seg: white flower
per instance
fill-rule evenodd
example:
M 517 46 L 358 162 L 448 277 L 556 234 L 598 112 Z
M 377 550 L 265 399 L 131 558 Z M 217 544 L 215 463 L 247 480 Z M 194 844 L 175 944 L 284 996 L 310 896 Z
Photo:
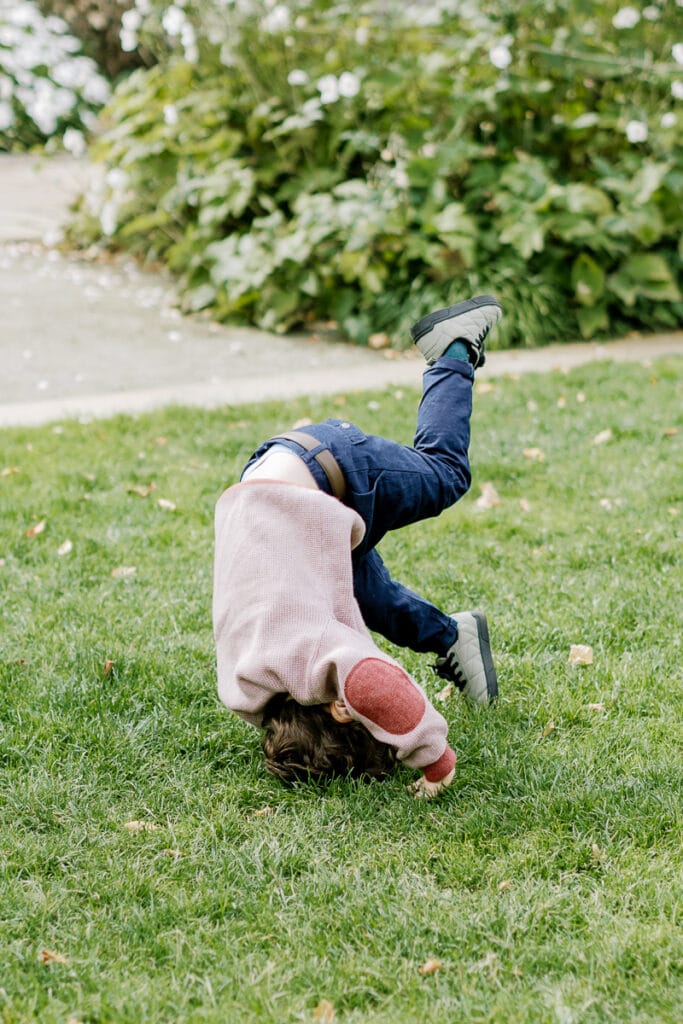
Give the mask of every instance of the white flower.
M 186 22 L 186 17 L 184 12 L 176 5 L 171 5 L 165 12 L 162 19 L 162 26 L 169 36 L 179 36 Z
M 642 14 L 645 19 L 649 21 L 655 21 L 660 18 L 661 12 L 659 8 L 653 5 L 649 5 L 643 9 Z
M 489 58 L 492 64 L 498 69 L 503 70 L 507 68 L 512 63 L 512 56 L 508 46 L 501 44 L 493 47 L 489 52 Z
M 106 183 L 113 191 L 122 191 L 126 186 L 128 182 L 128 176 L 126 172 L 119 168 L 112 168 L 106 175 Z
M 672 55 L 674 59 L 677 64 L 683 64 L 683 43 L 677 43 L 672 46 Z
M 278 4 L 261 20 L 261 28 L 265 31 L 270 33 L 281 32 L 287 29 L 290 23 L 290 17 L 288 8 L 283 4 Z
M 625 127 L 625 132 L 629 142 L 635 144 L 645 142 L 648 137 L 648 127 L 646 123 L 638 120 L 630 120 Z
M 176 125 L 178 121 L 178 112 L 176 106 L 172 104 L 166 104 L 163 109 L 163 116 L 165 124 L 171 126 Z
M 7 100 L 11 98 L 13 91 L 12 81 L 7 77 L 3 75 L 0 75 L 0 100 Z
M 640 12 L 635 8 L 630 6 L 626 6 L 617 11 L 612 20 L 613 26 L 618 29 L 627 29 L 632 28 L 640 21 Z
M 683 99 L 683 80 L 677 80 L 672 82 L 671 89 L 672 96 L 677 99 Z
M 13 112 L 10 103 L 4 101 L 0 101 L 0 132 L 5 130 L 11 127 L 13 123 Z
M 336 102 L 339 97 L 339 91 L 337 79 L 335 75 L 330 74 L 322 77 L 317 83 L 317 87 L 321 95 L 321 101 L 323 104 Z
M 132 52 L 137 48 L 138 42 L 137 34 L 133 31 L 122 28 L 119 35 L 121 49 L 125 52 Z
M 675 113 L 671 112 L 667 112 L 662 116 L 661 121 L 661 126 L 665 128 L 669 128 L 674 127 L 677 123 L 677 118 Z
M 65 149 L 75 157 L 80 158 L 84 156 L 87 150 L 87 145 L 83 133 L 80 131 L 69 127 L 64 133 L 63 138 L 63 144 Z
M 356 95 L 360 89 L 360 80 L 358 76 L 351 72 L 345 71 L 339 76 L 338 83 L 338 89 L 339 95 L 346 98 L 350 98 Z
M 150 0 L 135 0 L 135 6 L 139 12 L 143 15 L 148 15 L 151 11 L 151 5 Z
M 122 15 L 121 22 L 124 29 L 133 32 L 137 32 L 142 24 L 142 13 L 137 9 L 133 8 L 125 11 Z
M 109 201 L 103 205 L 100 214 L 100 223 L 103 233 L 108 236 L 113 235 L 117 227 L 118 215 L 118 207 L 115 202 Z
M 308 74 L 303 69 L 294 69 L 289 72 L 287 79 L 289 85 L 295 86 L 304 85 L 309 81 Z

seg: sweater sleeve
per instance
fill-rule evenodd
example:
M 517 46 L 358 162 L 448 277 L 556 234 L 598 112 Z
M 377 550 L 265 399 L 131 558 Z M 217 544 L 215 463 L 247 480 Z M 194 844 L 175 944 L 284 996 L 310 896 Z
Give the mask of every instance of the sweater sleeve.
M 455 765 L 456 757 L 447 740 L 447 723 L 441 714 L 431 704 L 422 690 L 399 665 L 383 658 L 368 657 L 356 663 L 346 677 L 341 688 L 344 701 L 350 714 L 364 725 L 375 738 L 396 748 L 398 759 L 413 767 L 422 769 L 429 781 L 439 781 L 447 776 Z

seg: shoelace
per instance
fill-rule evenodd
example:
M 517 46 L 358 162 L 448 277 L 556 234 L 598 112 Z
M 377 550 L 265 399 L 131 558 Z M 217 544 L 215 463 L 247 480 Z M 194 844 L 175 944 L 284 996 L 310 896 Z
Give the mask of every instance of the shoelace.
M 438 675 L 451 681 L 461 690 L 464 690 L 466 683 L 466 679 L 458 660 L 452 655 L 440 659 L 434 664 L 434 669 Z

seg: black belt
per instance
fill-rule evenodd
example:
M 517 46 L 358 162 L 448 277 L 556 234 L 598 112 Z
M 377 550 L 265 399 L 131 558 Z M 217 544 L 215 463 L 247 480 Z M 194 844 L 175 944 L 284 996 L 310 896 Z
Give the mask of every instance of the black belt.
M 323 470 L 328 481 L 333 495 L 343 502 L 346 494 L 346 482 L 342 471 L 336 459 L 328 449 L 324 448 L 313 456 Z M 298 444 L 308 452 L 320 446 L 321 442 L 311 435 L 296 430 L 284 433 L 270 439 L 273 442 L 284 440 L 292 441 Z

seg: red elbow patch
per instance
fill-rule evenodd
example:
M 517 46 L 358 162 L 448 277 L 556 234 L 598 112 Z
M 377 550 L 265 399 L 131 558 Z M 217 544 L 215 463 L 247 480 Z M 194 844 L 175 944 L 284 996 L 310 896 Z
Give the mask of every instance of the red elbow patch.
M 421 721 L 426 709 L 426 700 L 403 669 L 379 659 L 369 658 L 357 663 L 348 675 L 344 688 L 344 695 L 347 706 L 363 717 L 373 722 L 386 732 L 393 735 L 404 735 L 412 731 Z

